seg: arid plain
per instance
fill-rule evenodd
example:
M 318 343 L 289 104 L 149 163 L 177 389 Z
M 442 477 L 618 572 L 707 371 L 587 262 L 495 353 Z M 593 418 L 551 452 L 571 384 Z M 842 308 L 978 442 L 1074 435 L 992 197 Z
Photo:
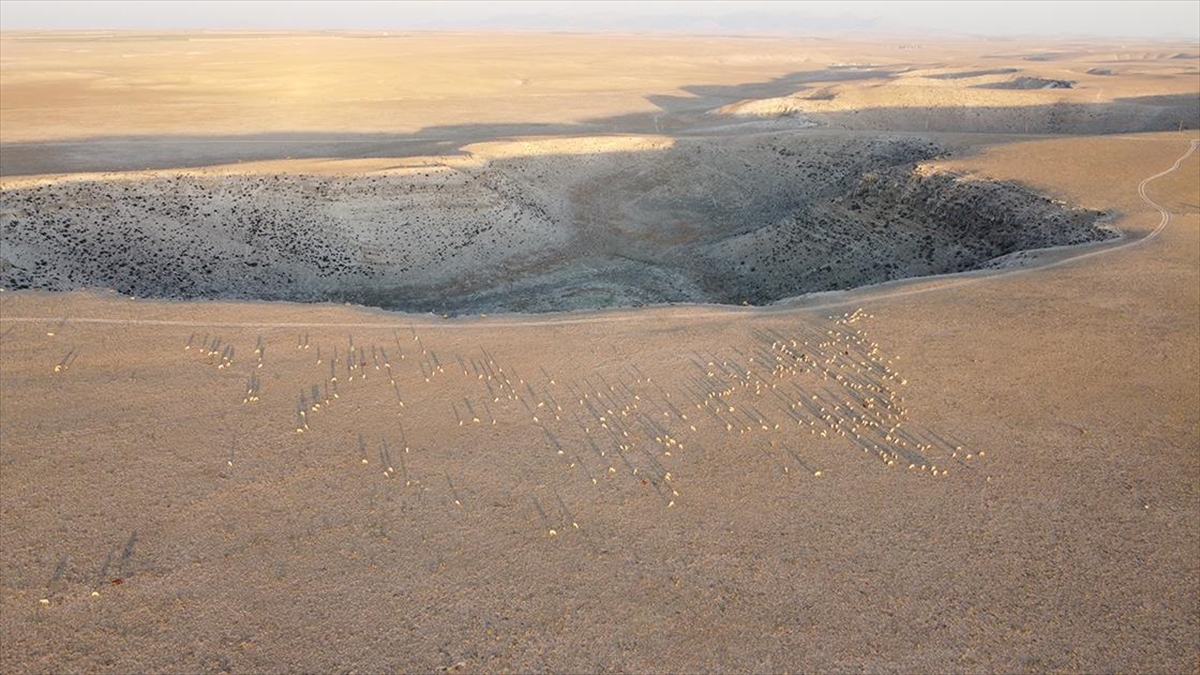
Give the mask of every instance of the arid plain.
M 0 668 L 7 672 L 530 672 L 1197 672 L 1200 668 L 1200 62 L 1195 44 L 371 33 L 0 33 L 0 49 L 0 330 Z

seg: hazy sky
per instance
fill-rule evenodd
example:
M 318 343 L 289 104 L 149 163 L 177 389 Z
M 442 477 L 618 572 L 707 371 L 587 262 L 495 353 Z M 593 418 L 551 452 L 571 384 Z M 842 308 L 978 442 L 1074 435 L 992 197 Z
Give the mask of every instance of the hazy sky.
M 1183 38 L 1200 41 L 1200 0 L 1123 2 L 1075 1 L 853 1 L 757 2 L 749 0 L 700 2 L 672 1 L 613 2 L 585 1 L 370 2 L 353 0 L 294 2 L 248 0 L 239 2 L 169 0 L 52 1 L 0 0 L 0 29 L 263 29 L 468 30 L 491 29 L 647 32 L 754 33 L 810 33 L 836 31 L 917 32 L 978 35 L 1052 35 Z

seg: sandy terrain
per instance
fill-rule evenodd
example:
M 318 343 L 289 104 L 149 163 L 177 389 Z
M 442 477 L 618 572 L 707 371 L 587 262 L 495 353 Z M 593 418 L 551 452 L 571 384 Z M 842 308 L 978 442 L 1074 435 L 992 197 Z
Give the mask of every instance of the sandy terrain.
M 405 157 L 452 153 L 463 144 L 528 134 L 674 133 L 746 120 L 719 112 L 728 107 L 783 97 L 807 101 L 797 105 L 815 120 L 767 116 L 768 128 L 794 128 L 819 121 L 836 128 L 1007 133 L 1176 129 L 1180 122 L 1194 126 L 1198 50 L 1190 43 L 1064 43 L 1047 50 L 1045 44 L 1003 40 L 964 43 L 877 38 L 657 38 L 577 35 L 355 34 L 58 34 L 8 32 L 0 41 L 2 101 L 0 175 L 181 167 L 288 157 Z M 1072 89 L 1008 90 L 982 88 L 1019 77 L 1075 82 Z
M 662 147 L 736 145 L 770 132 L 790 141 L 881 138 L 891 118 L 903 138 L 940 143 L 949 156 L 905 158 L 917 177 L 955 175 L 960 183 L 1011 181 L 1060 201 L 1054 208 L 1103 212 L 1121 240 L 1004 257 L 990 269 L 811 295 L 760 308 L 704 305 L 446 318 L 335 304 L 131 299 L 114 291 L 0 293 L 0 666 L 11 672 L 521 671 L 1194 672 L 1200 669 L 1200 157 L 1191 104 L 1200 91 L 1194 45 L 866 44 L 804 41 L 617 38 L 278 36 L 131 40 L 3 34 L 0 79 L 3 207 L 22 188 L 85 183 L 129 168 L 168 170 L 106 176 L 105 181 L 161 181 L 208 176 L 305 181 L 406 174 L 432 157 L 460 167 L 555 155 L 561 166 L 612 161 L 588 120 L 628 120 L 614 132 Z M 317 156 L 292 152 L 308 140 L 230 149 L 229 134 L 408 134 L 435 124 L 466 124 L 445 148 L 403 154 L 389 138 Z M 895 69 L 886 82 L 822 75 L 835 97 L 788 105 L 779 118 L 711 112 L 742 102 L 802 96 L 806 73 L 834 73 L 846 66 Z M 499 73 L 559 92 L 552 102 L 461 83 L 455 76 L 483 57 Z M 958 88 L 978 100 L 928 92 L 1022 77 L 1076 81 L 1073 89 Z M 929 135 L 894 100 L 871 91 L 909 86 L 920 95 Z M 256 68 L 291 61 L 298 76 L 271 80 L 290 89 L 258 94 Z M 1051 137 L 1049 109 L 1062 103 L 1098 113 L 1101 122 L 1059 117 Z M 299 58 L 325 51 L 328 97 Z M 988 106 L 974 127 L 939 100 Z M 405 90 L 412 105 L 350 103 Z M 399 56 L 446 66 L 394 71 Z M 562 125 L 530 141 L 525 123 Z M 662 238 L 689 232 L 654 221 Z M 290 165 L 287 156 L 335 159 Z

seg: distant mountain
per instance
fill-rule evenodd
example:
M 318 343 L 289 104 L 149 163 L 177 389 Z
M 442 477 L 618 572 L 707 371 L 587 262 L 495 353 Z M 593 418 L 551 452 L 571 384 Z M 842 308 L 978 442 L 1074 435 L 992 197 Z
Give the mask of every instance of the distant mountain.
M 581 13 L 577 14 L 517 13 L 471 18 L 458 17 L 451 26 L 437 20 L 415 21 L 411 27 L 425 29 L 472 29 L 537 31 L 706 34 L 761 34 L 765 35 L 879 31 L 883 29 L 877 19 L 861 18 L 848 14 L 836 17 L 807 16 L 794 13 L 759 11 L 747 11 L 718 15 L 660 14 L 629 16 L 613 12 Z

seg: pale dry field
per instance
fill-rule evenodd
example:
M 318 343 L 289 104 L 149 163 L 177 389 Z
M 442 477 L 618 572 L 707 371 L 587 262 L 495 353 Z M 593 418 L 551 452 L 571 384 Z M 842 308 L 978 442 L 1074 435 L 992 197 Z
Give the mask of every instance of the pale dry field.
M 1019 256 L 997 269 L 813 295 L 759 309 L 709 305 L 444 318 L 330 304 L 145 300 L 101 291 L 0 293 L 0 665 L 7 672 L 550 671 L 1156 672 L 1197 672 L 1200 652 L 1200 154 L 1144 186 L 1146 197 L 1169 211 L 1169 222 L 1139 196 L 1139 184 L 1185 157 L 1198 135 L 1166 122 L 1200 92 L 1194 45 L 873 44 L 819 40 L 419 35 L 383 38 L 297 35 L 114 40 L 4 35 L 0 38 L 0 187 L 79 179 L 45 174 L 191 167 L 190 171 L 264 173 L 345 175 L 409 162 L 454 163 L 523 152 L 508 136 L 572 136 L 528 144 L 588 155 L 606 132 L 661 141 L 768 131 L 778 134 L 928 132 L 956 150 L 924 169 L 1019 182 L 1071 204 L 1107 213 L 1123 240 Z M 994 90 L 926 75 L 1014 68 L 1024 76 L 1076 80 L 1072 90 Z M 796 109 L 783 117 L 747 118 L 707 111 L 782 96 Z M 886 78 L 837 76 L 844 64 L 897 69 Z M 1083 116 L 1048 136 L 1051 107 Z M 970 124 L 963 103 L 992 107 L 991 116 Z M 401 151 L 413 135 L 450 143 Z M 230 136 L 298 134 L 247 145 Z M 801 87 L 838 89 L 799 104 Z M 1005 73 L 973 76 L 969 84 L 1010 80 Z M 488 152 L 450 156 L 474 142 Z M 1121 100 L 1174 96 L 1154 105 Z

